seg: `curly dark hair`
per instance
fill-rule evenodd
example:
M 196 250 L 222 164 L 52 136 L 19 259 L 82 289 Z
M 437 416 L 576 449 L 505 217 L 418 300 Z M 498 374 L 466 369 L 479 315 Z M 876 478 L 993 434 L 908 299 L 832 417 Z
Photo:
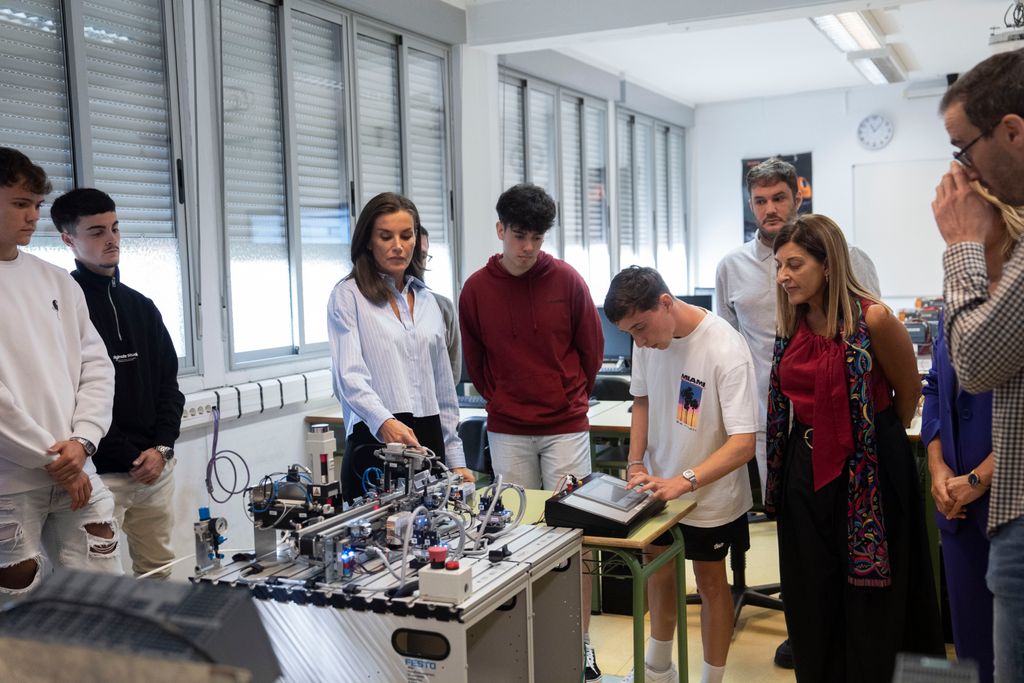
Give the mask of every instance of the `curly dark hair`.
M 23 153 L 15 149 L 7 147 L 0 147 L 0 187 L 9 187 L 22 183 L 27 190 L 35 194 L 46 195 L 52 191 L 52 185 L 49 181 L 45 171 L 39 166 L 35 164 Z
M 672 294 L 659 272 L 652 268 L 632 265 L 619 272 L 611 281 L 604 303 L 604 312 L 609 321 L 615 324 L 635 311 L 644 312 L 657 308 L 661 294 Z
M 382 280 L 370 249 L 370 242 L 374 226 L 378 217 L 404 211 L 411 215 L 416 232 L 416 239 L 412 259 L 405 272 L 406 276 L 413 276 L 422 280 L 424 276 L 424 265 L 421 251 L 420 234 L 421 225 L 418 211 L 412 201 L 400 194 L 391 192 L 385 192 L 375 196 L 364 206 L 357 219 L 351 245 L 351 255 L 352 269 L 345 279 L 354 278 L 361 293 L 374 304 L 381 305 L 388 301 L 388 288 Z M 395 283 L 400 290 L 403 283 Z
M 940 101 L 939 112 L 944 113 L 953 103 L 960 102 L 969 121 L 981 131 L 991 132 L 1006 114 L 1014 114 L 1024 117 L 1024 48 L 1015 51 L 996 54 L 986 59 L 958 78 L 948 89 Z
M 529 232 L 543 234 L 551 228 L 557 215 L 557 209 L 554 201 L 541 187 L 523 182 L 508 189 L 500 195 L 495 208 L 501 223 L 507 228 L 515 228 Z
M 97 189 L 89 188 L 79 188 L 66 193 L 57 198 L 52 205 L 50 213 L 54 224 L 60 232 L 74 235 L 78 220 L 84 216 L 89 216 L 116 211 L 116 205 L 113 199 L 107 194 Z

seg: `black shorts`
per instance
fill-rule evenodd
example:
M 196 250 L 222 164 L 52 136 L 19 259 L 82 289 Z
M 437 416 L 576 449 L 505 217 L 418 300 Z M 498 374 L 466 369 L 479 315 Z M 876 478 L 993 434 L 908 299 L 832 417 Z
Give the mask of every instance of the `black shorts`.
M 685 547 L 684 554 L 686 559 L 693 561 L 719 561 L 724 560 L 730 548 L 734 546 L 739 550 L 746 551 L 750 549 L 749 525 L 745 512 L 740 517 L 726 524 L 707 528 L 681 524 Z M 657 546 L 667 546 L 672 544 L 672 532 L 666 531 L 651 544 Z

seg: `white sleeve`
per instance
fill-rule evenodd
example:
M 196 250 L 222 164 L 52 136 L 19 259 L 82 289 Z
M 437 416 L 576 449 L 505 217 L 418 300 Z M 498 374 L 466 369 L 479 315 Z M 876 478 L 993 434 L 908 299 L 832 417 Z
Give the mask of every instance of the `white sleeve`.
M 757 415 L 758 404 L 757 395 L 757 385 L 753 365 L 748 352 L 745 361 L 723 372 L 718 379 L 717 389 L 722 412 L 723 424 L 728 435 L 755 433 L 759 430 Z
M 56 458 L 45 451 L 58 440 L 34 420 L 20 405 L 6 385 L 0 382 L 0 457 L 28 469 L 41 468 Z
M 739 330 L 738 318 L 729 296 L 727 277 L 727 268 L 724 260 L 718 263 L 716 271 L 715 301 L 716 311 L 717 315 L 727 322 L 735 329 Z
M 630 394 L 635 397 L 648 396 L 648 390 L 646 376 L 647 352 L 639 350 L 634 343 L 633 345 L 630 382 Z

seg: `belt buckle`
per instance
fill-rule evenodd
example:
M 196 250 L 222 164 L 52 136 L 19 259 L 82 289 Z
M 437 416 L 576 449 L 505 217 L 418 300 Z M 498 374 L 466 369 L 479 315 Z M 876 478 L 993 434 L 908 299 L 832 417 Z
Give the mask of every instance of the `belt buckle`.
M 809 428 L 804 431 L 803 438 L 806 445 L 813 451 L 813 428 Z

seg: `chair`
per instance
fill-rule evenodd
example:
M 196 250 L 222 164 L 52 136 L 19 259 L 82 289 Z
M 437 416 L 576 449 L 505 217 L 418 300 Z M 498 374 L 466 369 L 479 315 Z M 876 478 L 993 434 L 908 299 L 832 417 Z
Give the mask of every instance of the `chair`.
M 602 437 L 591 437 L 591 454 L 592 466 L 593 470 L 620 476 L 626 468 L 628 455 L 628 443 L 626 439 Z M 630 383 L 630 377 L 621 375 L 604 375 L 596 378 L 592 393 L 592 398 L 602 401 L 624 401 L 634 399 L 629 391 Z
M 478 487 L 493 479 L 493 471 L 487 439 L 486 424 L 486 417 L 480 416 L 472 416 L 460 422 L 458 428 L 458 434 L 463 443 L 467 467 L 478 475 L 477 483 Z
M 591 395 L 598 400 L 617 401 L 631 400 L 634 398 L 630 393 L 630 377 L 622 375 L 601 375 L 596 378 Z

